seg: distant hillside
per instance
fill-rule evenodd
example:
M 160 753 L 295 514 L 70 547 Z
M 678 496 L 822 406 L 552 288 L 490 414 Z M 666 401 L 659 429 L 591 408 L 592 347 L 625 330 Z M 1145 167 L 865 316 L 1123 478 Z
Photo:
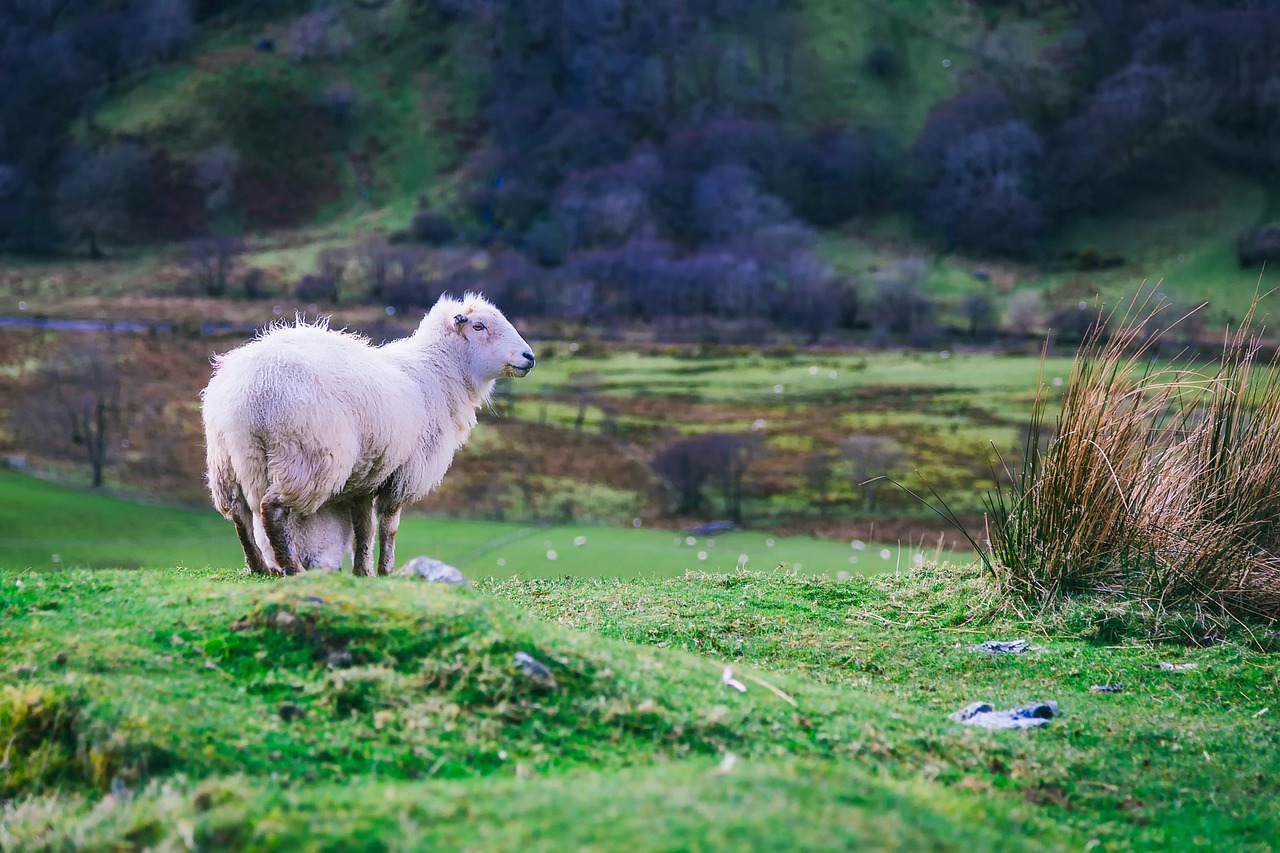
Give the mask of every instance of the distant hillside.
M 835 328 L 921 344 L 939 326 L 1072 328 L 1076 303 L 1159 278 L 1180 304 L 1211 296 L 1220 320 L 1238 313 L 1263 261 L 1280 253 L 1274 185 L 1280 48 L 1265 37 L 1280 28 L 1280 3 L 1185 1 L 1139 3 L 777 0 L 480 3 L 467 0 L 364 0 L 333 4 L 134 0 L 110 6 L 74 0 L 53 11 L 21 2 L 1 10 L 0 75 L 10 83 L 0 129 L 0 248 L 90 257 L 139 257 L 161 283 L 218 296 L 285 293 L 307 302 L 365 300 L 401 308 L 429 303 L 440 290 L 480 283 L 521 313 L 631 321 L 690 315 L 768 321 L 817 338 Z M 1010 306 L 1013 283 L 1037 282 L 1041 304 Z M 70 58 L 56 67 L 36 60 L 53 52 Z

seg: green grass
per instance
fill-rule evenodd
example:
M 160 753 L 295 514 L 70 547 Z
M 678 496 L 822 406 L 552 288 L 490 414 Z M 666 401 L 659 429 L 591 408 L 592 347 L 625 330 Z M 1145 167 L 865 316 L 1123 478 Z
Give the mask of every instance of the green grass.
M 709 537 L 691 537 L 677 531 L 602 527 L 594 525 L 537 525 L 416 517 L 406 517 L 396 538 L 399 563 L 421 553 L 451 563 L 470 578 L 586 576 L 637 577 L 673 576 L 690 569 L 730 571 L 742 565 L 752 569 L 773 569 L 783 564 L 795 571 L 822 573 L 889 571 L 937 556 L 931 543 L 868 543 L 834 542 L 802 537 L 776 537 L 761 531 L 734 531 Z M 0 567 L 13 569 L 90 566 L 95 567 L 152 568 L 177 565 L 194 569 L 242 567 L 243 555 L 231 525 L 216 513 L 142 504 L 84 491 L 0 470 Z M 947 550 L 940 554 L 945 559 L 966 558 Z
M 1280 788 L 1272 656 L 1255 648 L 1243 629 L 1212 648 L 1188 649 L 1143 639 L 1150 622 L 1133 612 L 1119 629 L 1112 610 L 1087 603 L 1030 615 L 1008 610 L 975 571 L 928 569 L 845 581 L 780 573 L 690 574 L 666 580 L 497 580 L 470 591 L 400 579 L 369 580 L 321 573 L 288 580 L 262 580 L 239 570 L 0 570 L 0 648 L 12 681 L 0 690 L 0 737 L 11 746 L 0 772 L 0 844 L 7 850 L 125 850 L 193 845 L 200 849 L 673 849 L 1084 849 L 1268 849 L 1280 830 L 1272 804 Z M 955 725 L 945 715 L 974 699 L 1003 704 L 1054 698 L 1065 714 L 1040 731 L 986 732 Z M 1015 635 L 1034 637 L 1046 650 L 1025 656 L 981 657 L 966 648 L 980 638 Z M 555 683 L 525 675 L 513 659 L 520 650 L 545 663 Z M 1196 670 L 1165 673 L 1156 664 L 1168 660 L 1195 662 Z M 747 689 L 736 693 L 720 681 L 725 662 Z M 1089 683 L 1124 682 L 1122 694 L 1089 693 Z
M 1073 280 L 1099 288 L 1112 305 L 1129 297 L 1140 280 L 1154 286 L 1188 309 L 1208 299 L 1206 319 L 1210 326 L 1239 323 L 1250 306 L 1261 277 L 1263 292 L 1276 285 L 1259 268 L 1240 269 L 1234 251 L 1236 236 L 1242 229 L 1268 221 L 1274 216 L 1273 201 L 1264 184 L 1228 173 L 1208 169 L 1190 176 L 1182 187 L 1137 198 L 1126 208 L 1107 216 L 1083 219 L 1057 238 L 1055 244 L 1065 249 L 1095 248 L 1104 253 L 1124 256 L 1129 263 L 1115 270 L 1085 275 L 1060 273 L 1046 277 L 1050 289 Z
M 877 390 L 938 388 L 970 395 L 977 406 L 990 399 L 1033 395 L 1040 368 L 1040 359 L 986 352 L 926 352 L 824 353 L 799 350 L 714 354 L 694 358 L 623 351 L 604 356 L 571 354 L 562 343 L 545 346 L 536 371 L 510 389 L 519 399 L 566 388 L 574 372 L 597 372 L 605 392 L 639 396 L 665 394 L 713 402 L 786 404 L 790 402 L 811 402 L 867 389 Z M 1068 376 L 1071 358 L 1055 357 L 1045 363 L 1046 376 Z
M 91 565 L 130 568 L 182 565 L 195 566 L 237 566 L 243 564 L 243 553 L 228 523 L 215 513 L 149 505 L 84 491 L 8 471 L 0 471 L 0 566 L 12 568 Z
M 915 138 L 931 106 L 960 92 L 959 80 L 969 63 L 967 43 L 981 31 L 979 16 L 944 0 L 921 2 L 834 2 L 830 0 L 806 0 L 801 7 L 800 19 L 806 47 L 806 62 L 815 66 L 814 80 L 802 80 L 787 109 L 809 122 L 833 119 L 860 121 L 886 130 L 905 147 Z M 900 75 L 880 80 L 867 69 L 866 56 L 876 45 L 892 49 L 899 60 Z
M 182 845 L 184 831 L 203 842 L 249 849 L 562 851 L 566 849 L 605 850 L 622 846 L 643 850 L 700 849 L 748 850 L 859 849 L 915 851 L 928 849 L 1037 850 L 1049 846 L 987 826 L 1008 821 L 1028 830 L 1007 805 L 967 801 L 935 786 L 881 781 L 854 765 L 781 760 L 743 761 L 735 773 L 717 776 L 715 761 L 699 760 L 612 772 L 575 773 L 531 782 L 520 779 L 425 783 L 369 783 L 358 787 L 328 784 L 282 792 L 272 786 L 235 779 L 193 790 L 191 786 L 158 786 L 85 831 L 87 804 L 51 809 L 51 838 L 61 839 L 83 833 L 103 847 L 116 845 L 123 835 Z M 38 822 L 19 825 L 19 833 L 37 833 Z M 218 797 L 213 807 L 205 806 L 211 790 Z
M 1028 610 L 1001 598 L 979 566 L 903 565 L 894 571 L 838 577 L 822 560 L 870 553 L 834 543 L 734 532 L 690 545 L 671 532 L 410 519 L 401 529 L 401 555 L 423 551 L 455 561 L 478 582 L 473 589 L 321 572 L 283 580 L 248 575 L 227 522 L 210 513 L 142 506 L 0 471 L 0 744 L 0 847 L 7 850 L 284 849 L 685 849 L 1058 850 L 1269 849 L 1280 836 L 1280 731 L 1276 731 L 1275 626 L 1234 623 L 1210 639 L 1194 615 L 1101 598 L 1067 599 Z M 946 715 L 978 699 L 1000 707 L 1054 699 L 1064 714 L 1041 730 L 990 733 L 953 724 Z M 969 650 L 979 639 L 1029 637 L 1044 650 L 1020 656 L 985 656 Z M 227 560 L 167 569 L 183 544 L 223 549 Z M 112 565 L 94 554 L 125 554 L 132 568 L 72 569 L 78 549 L 87 564 Z M 59 567 L 14 556 L 55 548 L 67 556 Z M 517 651 L 544 663 L 550 678 L 525 672 Z M 737 552 L 768 555 L 736 570 Z M 1089 691 L 1104 682 L 1125 685 L 1119 694 Z M 484 578 L 502 554 L 507 576 Z M 722 682 L 726 663 L 745 693 Z M 1195 669 L 1164 671 L 1161 662 L 1192 663 Z M 548 542 L 565 555 L 548 562 Z

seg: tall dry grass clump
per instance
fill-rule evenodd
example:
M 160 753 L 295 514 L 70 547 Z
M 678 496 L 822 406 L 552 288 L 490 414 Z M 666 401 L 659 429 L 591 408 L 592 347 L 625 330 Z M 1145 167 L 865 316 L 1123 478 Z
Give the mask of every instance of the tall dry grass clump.
M 1251 312 L 1239 329 L 1226 336 L 1220 357 L 1206 364 L 1189 358 L 1156 359 L 1156 345 L 1179 321 L 1161 325 L 1162 307 L 1135 302 L 1109 333 L 1101 320 L 1081 343 L 1053 432 L 1044 430 L 1048 402 L 1041 382 L 1020 473 L 991 495 L 988 564 L 1006 589 L 1030 598 L 1046 598 L 1063 593 L 1095 592 L 1136 596 L 1158 605 L 1187 604 L 1217 612 L 1280 618 L 1280 364 L 1259 362 L 1262 339 Z

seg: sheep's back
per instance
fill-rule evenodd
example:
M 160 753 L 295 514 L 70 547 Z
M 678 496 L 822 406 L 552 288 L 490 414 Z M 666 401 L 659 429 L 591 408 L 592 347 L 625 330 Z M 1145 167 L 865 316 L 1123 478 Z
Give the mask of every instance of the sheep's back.
M 317 327 L 280 327 L 222 357 L 204 394 L 203 410 L 206 432 L 227 448 L 247 499 L 256 506 L 270 490 L 300 512 L 314 512 L 333 495 L 371 491 L 414 450 L 418 432 L 404 415 L 421 409 L 420 394 L 412 381 L 360 338 Z

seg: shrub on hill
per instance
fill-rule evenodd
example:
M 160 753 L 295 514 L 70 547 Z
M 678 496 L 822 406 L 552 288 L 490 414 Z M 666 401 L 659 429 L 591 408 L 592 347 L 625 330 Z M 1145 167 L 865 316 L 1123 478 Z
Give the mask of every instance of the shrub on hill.
M 1280 259 L 1280 223 L 1270 223 L 1243 230 L 1236 238 L 1236 254 L 1239 266 L 1243 268 L 1256 266 Z

